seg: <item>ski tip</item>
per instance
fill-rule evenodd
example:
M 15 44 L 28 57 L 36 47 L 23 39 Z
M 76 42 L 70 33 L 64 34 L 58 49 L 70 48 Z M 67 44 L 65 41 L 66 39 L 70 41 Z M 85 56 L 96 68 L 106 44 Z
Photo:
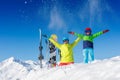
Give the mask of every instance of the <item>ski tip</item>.
M 39 30 L 40 31 L 41 31 L 40 27 Z

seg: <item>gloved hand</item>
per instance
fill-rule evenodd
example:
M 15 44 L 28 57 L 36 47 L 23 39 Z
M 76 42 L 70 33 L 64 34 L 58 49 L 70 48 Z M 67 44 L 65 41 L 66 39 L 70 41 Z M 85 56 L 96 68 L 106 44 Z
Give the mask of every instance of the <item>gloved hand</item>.
M 74 35 L 74 32 L 70 31 L 67 33 Z
M 109 31 L 110 30 L 103 30 L 103 33 L 105 33 Z
M 55 34 L 51 34 L 50 38 L 51 38 L 56 41 L 57 41 L 57 35 Z

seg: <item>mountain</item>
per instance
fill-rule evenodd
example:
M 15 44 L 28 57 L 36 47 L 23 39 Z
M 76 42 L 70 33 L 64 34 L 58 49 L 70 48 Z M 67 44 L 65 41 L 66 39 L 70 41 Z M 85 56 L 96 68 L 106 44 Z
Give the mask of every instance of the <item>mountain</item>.
M 28 61 L 22 61 L 13 57 L 12 57 L 1 62 L 0 63 L 0 80 L 120 80 L 120 56 L 119 56 L 108 59 L 100 60 L 96 60 L 93 62 L 89 64 L 80 63 L 76 63 L 73 65 L 65 66 L 61 67 L 49 68 L 46 66 L 45 61 L 43 61 L 43 69 L 40 69 L 39 62 L 35 62 L 30 60 Z
M 24 62 L 18 59 L 13 58 L 15 57 L 10 57 L 12 58 L 7 59 L 4 61 L 0 63 L 0 80 L 23 80 L 21 79 L 25 80 L 24 79 L 30 71 L 31 70 L 33 70 L 33 66 L 34 68 L 37 64 L 38 66 L 38 64 L 32 61 L 28 61 Z

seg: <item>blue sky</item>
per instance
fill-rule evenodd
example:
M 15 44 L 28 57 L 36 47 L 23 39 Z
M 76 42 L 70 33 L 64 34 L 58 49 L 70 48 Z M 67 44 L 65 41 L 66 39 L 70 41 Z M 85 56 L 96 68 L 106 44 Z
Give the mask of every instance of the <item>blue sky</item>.
M 39 30 L 37 29 L 41 28 L 43 33 L 49 35 L 49 36 L 54 33 L 58 36 L 58 42 L 62 44 L 62 39 L 64 36 L 69 37 L 71 43 L 72 42 L 76 39 L 76 37 L 68 34 L 67 31 L 73 31 L 79 33 L 84 33 L 84 29 L 89 26 L 90 27 L 91 27 L 93 31 L 91 32 L 95 33 L 99 31 L 101 31 L 105 29 L 109 29 L 111 31 L 108 33 L 104 34 L 100 36 L 94 40 L 94 44 L 95 58 L 98 59 L 102 59 L 109 58 L 115 56 L 119 56 L 120 54 L 120 42 L 119 44 L 120 39 L 119 34 L 120 36 L 120 23 L 120 7 L 119 5 L 120 1 L 118 0 L 1 0 L 0 3 L 0 61 L 4 61 L 3 60 L 12 56 L 19 59 L 26 60 L 37 60 L 37 58 L 39 54 L 39 48 L 38 50 L 39 42 Z M 74 54 L 75 62 L 82 62 L 83 58 L 82 51 L 82 41 L 80 41 L 78 45 L 74 48 Z M 46 58 L 46 46 L 43 38 L 43 48 L 44 46 L 43 53 Z M 57 57 L 59 61 L 59 56 L 57 56 Z

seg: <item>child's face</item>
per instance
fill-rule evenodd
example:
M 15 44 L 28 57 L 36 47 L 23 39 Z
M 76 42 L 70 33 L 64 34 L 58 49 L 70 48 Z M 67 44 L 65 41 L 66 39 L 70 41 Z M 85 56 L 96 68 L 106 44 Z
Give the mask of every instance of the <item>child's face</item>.
M 86 32 L 86 35 L 91 35 L 91 32 Z
M 70 42 L 67 40 L 63 42 L 65 43 L 63 44 L 68 44 Z

